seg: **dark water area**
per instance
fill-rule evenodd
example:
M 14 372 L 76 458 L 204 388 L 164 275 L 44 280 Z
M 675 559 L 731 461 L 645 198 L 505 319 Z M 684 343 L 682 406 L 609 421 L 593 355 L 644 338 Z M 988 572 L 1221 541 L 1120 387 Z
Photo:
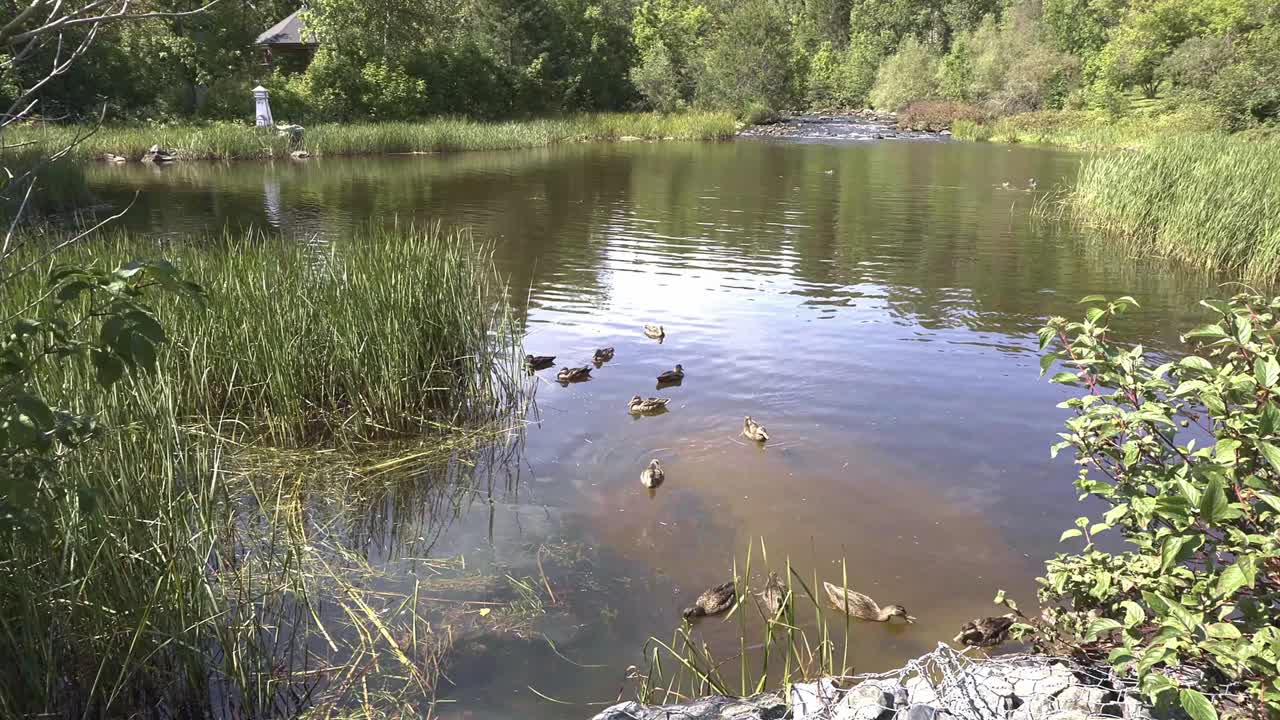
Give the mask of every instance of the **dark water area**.
M 113 207 L 135 202 L 123 225 L 183 242 L 197 234 L 254 230 L 303 242 L 344 242 L 357 225 L 443 222 L 492 241 L 532 353 L 557 355 L 559 364 L 587 364 L 595 347 L 614 346 L 617 355 L 587 382 L 561 388 L 551 370 L 540 372 L 535 408 L 509 491 L 453 520 L 429 549 L 433 556 L 459 555 L 507 574 L 537 577 L 536 559 L 547 548 L 574 548 L 586 577 L 556 588 L 558 604 L 525 637 L 503 636 L 462 650 L 441 693 L 443 718 L 589 717 L 591 707 L 550 704 L 530 689 L 574 704 L 613 701 L 650 635 L 669 639 L 682 609 L 704 588 L 728 578 L 754 541 L 753 575 L 759 575 L 761 540 L 776 570 L 788 559 L 800 574 L 839 582 L 844 558 L 850 587 L 909 609 L 917 624 L 856 626 L 849 657 L 859 672 L 884 670 L 931 649 L 975 615 L 991 614 L 997 588 L 1033 608 L 1036 576 L 1064 529 L 1089 509 L 1076 503 L 1071 460 L 1048 458 L 1066 413 L 1056 407 L 1070 392 L 1039 377 L 1035 331 L 1049 315 L 1081 315 L 1077 300 L 1086 294 L 1133 295 L 1143 308 L 1119 330 L 1156 351 L 1178 350 L 1177 333 L 1200 320 L 1197 300 L 1214 292 L 1208 280 L 1118 252 L 1058 223 L 1037 220 L 1033 207 L 1072 183 L 1083 156 L 1036 148 L 944 142 L 792 143 L 742 140 L 732 143 L 587 145 L 528 151 L 256 164 L 94 167 L 88 173 L 93 194 Z M 671 411 L 658 417 L 631 417 L 625 403 L 634 394 L 671 396 Z M 713 646 L 736 647 L 738 623 L 709 619 L 697 629 Z M 763 448 L 738 437 L 744 414 L 762 421 L 773 437 Z M 650 457 L 662 460 L 668 480 L 651 496 L 638 479 Z M 683 385 L 656 392 L 654 377 L 680 362 L 687 372 Z M 662 344 L 642 336 L 646 321 L 666 327 Z

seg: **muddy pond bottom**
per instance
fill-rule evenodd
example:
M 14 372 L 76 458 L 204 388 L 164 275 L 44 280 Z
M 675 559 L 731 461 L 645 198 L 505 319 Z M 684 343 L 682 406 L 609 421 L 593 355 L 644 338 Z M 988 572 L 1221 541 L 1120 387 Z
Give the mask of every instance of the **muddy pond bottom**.
M 90 168 L 93 191 L 107 204 L 124 205 L 141 192 L 124 224 L 176 240 L 209 231 L 257 229 L 298 242 L 342 244 L 359 225 L 440 222 L 491 240 L 525 332 L 526 352 L 557 357 L 556 366 L 588 364 L 596 348 L 613 347 L 616 355 L 580 384 L 557 385 L 554 368 L 533 375 L 537 401 L 522 441 L 493 493 L 471 499 L 460 513 L 435 516 L 431 533 L 413 537 L 414 548 L 379 547 L 395 587 L 439 575 L 423 558 L 464 558 L 468 569 L 491 579 L 478 604 L 458 611 L 476 631 L 458 639 L 440 686 L 437 716 L 464 718 L 589 718 L 594 704 L 632 697 L 626 667 L 643 665 L 647 639 L 669 639 L 698 592 L 745 570 L 749 546 L 754 585 L 771 569 L 849 585 L 883 603 L 902 604 L 919 620 L 913 625 L 868 623 L 851 627 L 848 660 L 860 673 L 888 669 L 951 638 L 965 620 L 997 610 L 990 601 L 999 588 L 1033 608 L 1036 576 L 1082 508 L 1076 501 L 1070 460 L 1049 461 L 1068 391 L 1040 379 L 1034 332 L 1049 315 L 1078 315 L 1084 294 L 1134 295 L 1143 307 L 1119 331 L 1159 351 L 1196 320 L 1196 301 L 1211 291 L 1204 280 L 1133 258 L 1031 215 L 1037 200 L 1072 183 L 1083 156 L 1032 148 L 940 142 L 739 142 L 599 145 L 514 152 L 261 164 Z M 694 630 L 725 658 L 737 651 L 739 622 L 707 617 Z M 636 395 L 671 397 L 668 413 L 648 418 L 629 415 L 626 401 Z M 771 438 L 762 446 L 739 436 L 745 414 L 767 425 Z M 666 468 L 666 482 L 651 494 L 639 474 L 654 457 Z M 687 373 L 679 386 L 657 390 L 655 377 L 679 362 Z M 662 343 L 644 336 L 645 322 L 665 327 Z

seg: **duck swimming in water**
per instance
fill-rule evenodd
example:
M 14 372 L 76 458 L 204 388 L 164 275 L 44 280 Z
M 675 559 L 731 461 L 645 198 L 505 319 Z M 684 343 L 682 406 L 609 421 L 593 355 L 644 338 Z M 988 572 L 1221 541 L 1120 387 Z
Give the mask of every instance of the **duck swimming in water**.
M 664 384 L 671 384 L 681 382 L 684 376 L 682 365 L 676 364 L 674 369 L 666 371 L 657 376 L 657 382 Z
M 594 354 L 593 358 L 593 362 L 599 365 L 612 360 L 614 356 L 614 347 L 606 347 L 608 348 L 597 349 Z
M 657 459 L 652 459 L 641 475 L 641 482 L 647 488 L 656 488 L 664 482 L 665 476 L 663 469 Z
M 590 379 L 591 368 L 588 366 L 574 368 L 566 367 L 561 369 L 557 375 L 557 380 L 562 383 L 576 382 Z
M 1007 639 L 1011 628 L 1018 621 L 1019 617 L 1016 613 L 1008 613 L 999 617 L 978 618 L 966 623 L 952 641 L 972 647 L 992 647 L 1000 645 Z
M 535 370 L 544 369 L 553 365 L 555 360 L 555 356 L 546 356 L 526 355 L 525 361 L 529 368 Z
M 702 593 L 696 600 L 694 605 L 683 610 L 682 615 L 686 618 L 699 617 L 718 614 L 726 611 L 734 605 L 736 598 L 734 581 L 729 581 L 710 588 Z
M 665 331 L 662 325 L 647 323 L 644 326 L 644 334 L 648 337 L 654 339 L 661 339 L 665 337 Z
M 742 434 L 749 439 L 759 442 L 763 442 L 768 440 L 769 436 L 764 426 L 753 420 L 750 416 L 746 416 L 744 420 Z
M 833 605 L 838 609 L 857 619 L 880 622 L 887 622 L 894 617 L 901 617 L 909 623 L 914 623 L 916 618 L 908 614 L 905 608 L 899 605 L 889 605 L 882 608 L 871 598 L 861 593 L 837 586 L 829 582 L 824 582 L 824 587 Z
M 636 394 L 629 402 L 628 409 L 631 414 L 644 414 L 657 413 L 665 410 L 670 401 L 670 398 L 661 398 L 657 397 L 643 398 Z
M 784 606 L 787 590 L 776 573 L 770 572 L 767 582 L 763 590 L 757 594 L 769 619 L 776 618 L 779 612 Z

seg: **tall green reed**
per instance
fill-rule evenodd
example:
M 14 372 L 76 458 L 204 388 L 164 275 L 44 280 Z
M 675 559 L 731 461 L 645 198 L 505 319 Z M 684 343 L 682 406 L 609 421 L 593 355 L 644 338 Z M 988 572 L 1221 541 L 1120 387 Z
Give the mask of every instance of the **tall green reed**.
M 1280 143 L 1239 139 L 1218 134 L 1169 139 L 1135 151 L 1109 153 L 1087 159 L 1068 202 L 1075 219 L 1131 246 L 1134 250 L 1176 260 L 1210 272 L 1218 272 L 1250 282 L 1271 283 L 1280 275 Z
M 415 599 L 368 591 L 368 583 L 351 581 L 365 555 L 357 528 L 362 506 L 421 508 L 423 523 L 449 516 L 473 492 L 464 487 L 476 461 L 450 462 L 501 431 L 518 401 L 518 347 L 486 249 L 465 236 L 432 229 L 371 232 L 328 246 L 299 246 L 253 237 L 164 246 L 119 234 L 56 256 L 57 262 L 102 263 L 140 255 L 168 257 L 209 292 L 209 309 L 158 300 L 156 310 L 169 335 L 153 373 L 130 375 L 106 390 L 97 386 L 88 367 L 51 366 L 41 375 L 44 394 L 97 416 L 101 438 L 64 455 L 58 469 L 62 484 L 41 488 L 41 524 L 0 540 L 0 651 L 9 661 L 0 673 L 0 717 L 188 716 L 287 717 L 305 710 L 321 717 L 378 702 L 429 701 L 447 638 L 420 617 Z M 29 274 L 7 286 L 0 310 L 9 319 L 42 300 L 42 286 Z M 342 451 L 388 435 L 402 439 L 369 455 Z M 460 443 L 457 429 L 483 425 L 496 428 Z M 425 478 L 422 470 L 443 462 L 455 471 Z M 353 507 L 329 513 L 316 504 L 323 498 Z M 267 450 L 266 446 L 312 448 L 308 452 Z

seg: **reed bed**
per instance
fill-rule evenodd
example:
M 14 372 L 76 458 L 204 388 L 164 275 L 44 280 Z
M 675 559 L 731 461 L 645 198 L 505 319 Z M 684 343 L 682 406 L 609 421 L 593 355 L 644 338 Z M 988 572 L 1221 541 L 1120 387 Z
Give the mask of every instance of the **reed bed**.
M 1208 108 L 1189 106 L 1175 111 L 1152 115 L 1139 113 L 1114 119 L 1093 111 L 1048 110 L 1025 113 L 999 118 L 991 122 L 957 121 L 952 129 L 956 139 L 984 142 L 989 141 L 1009 143 L 1044 144 L 1090 150 L 1132 148 L 1169 138 L 1216 132 L 1221 123 Z
M 1272 283 L 1280 276 L 1280 141 L 1253 140 L 1219 135 L 1206 135 L 1165 140 L 1136 151 L 1107 153 L 1087 159 L 1067 203 L 1074 219 L 1132 247 L 1136 251 L 1175 260 L 1197 268 L 1256 283 Z
M 829 603 L 821 599 L 821 581 L 816 573 L 804 579 L 786 560 L 783 571 L 786 588 L 781 609 L 772 617 L 758 599 L 751 578 L 769 574 L 768 550 L 762 538 L 760 542 L 760 561 L 766 568 L 763 573 L 752 574 L 754 545 L 749 547 L 741 574 L 735 562 L 734 572 L 737 600 L 724 621 L 736 620 L 739 627 L 739 648 L 729 656 L 717 655 L 687 621 L 675 630 L 669 641 L 651 637 L 645 648 L 646 669 L 636 673 L 639 682 L 637 697 L 641 702 L 661 704 L 681 702 L 708 695 L 747 696 L 772 688 L 823 677 L 845 677 L 853 672 L 848 655 L 852 620 L 848 614 L 828 609 Z M 848 588 L 847 568 L 842 564 L 840 586 Z
M 667 115 L 642 113 L 588 114 L 564 117 L 502 122 L 485 122 L 456 118 L 445 118 L 413 122 L 361 122 L 320 124 L 306 128 L 301 144 L 294 145 L 273 131 L 261 131 L 247 125 L 231 123 L 160 126 L 106 126 L 95 130 L 81 126 L 45 124 L 7 129 L 7 141 L 13 144 L 32 142 L 42 148 L 60 148 L 80 139 L 69 156 L 84 160 L 99 159 L 109 153 L 137 161 L 153 145 L 161 145 L 183 160 L 221 160 L 287 158 L 294 149 L 329 156 L 443 152 L 529 148 L 590 141 L 613 141 L 628 137 L 649 140 L 715 140 L 731 138 L 737 131 L 733 114 L 717 112 L 691 112 Z
M 40 521 L 0 539 L 0 653 L 9 660 L 0 675 L 0 717 L 327 717 L 429 704 L 453 635 L 424 616 L 419 604 L 423 584 L 392 592 L 374 582 L 379 570 L 368 564 L 370 543 L 387 541 L 386 532 L 425 538 L 484 491 L 480 469 L 496 461 L 483 455 L 511 439 L 520 389 L 509 369 L 518 366 L 518 349 L 486 249 L 463 234 L 413 228 L 365 233 L 332 246 L 289 245 L 253 236 L 165 246 L 120 234 L 57 254 L 57 262 L 112 263 L 137 255 L 168 257 L 209 292 L 209 308 L 158 297 L 156 310 L 169 335 L 153 372 L 128 375 L 106 391 L 96 386 L 88 369 L 60 364 L 40 374 L 44 394 L 98 418 L 100 438 L 63 455 L 32 507 Z M 9 321 L 45 299 L 37 272 L 8 284 L 0 308 Z

